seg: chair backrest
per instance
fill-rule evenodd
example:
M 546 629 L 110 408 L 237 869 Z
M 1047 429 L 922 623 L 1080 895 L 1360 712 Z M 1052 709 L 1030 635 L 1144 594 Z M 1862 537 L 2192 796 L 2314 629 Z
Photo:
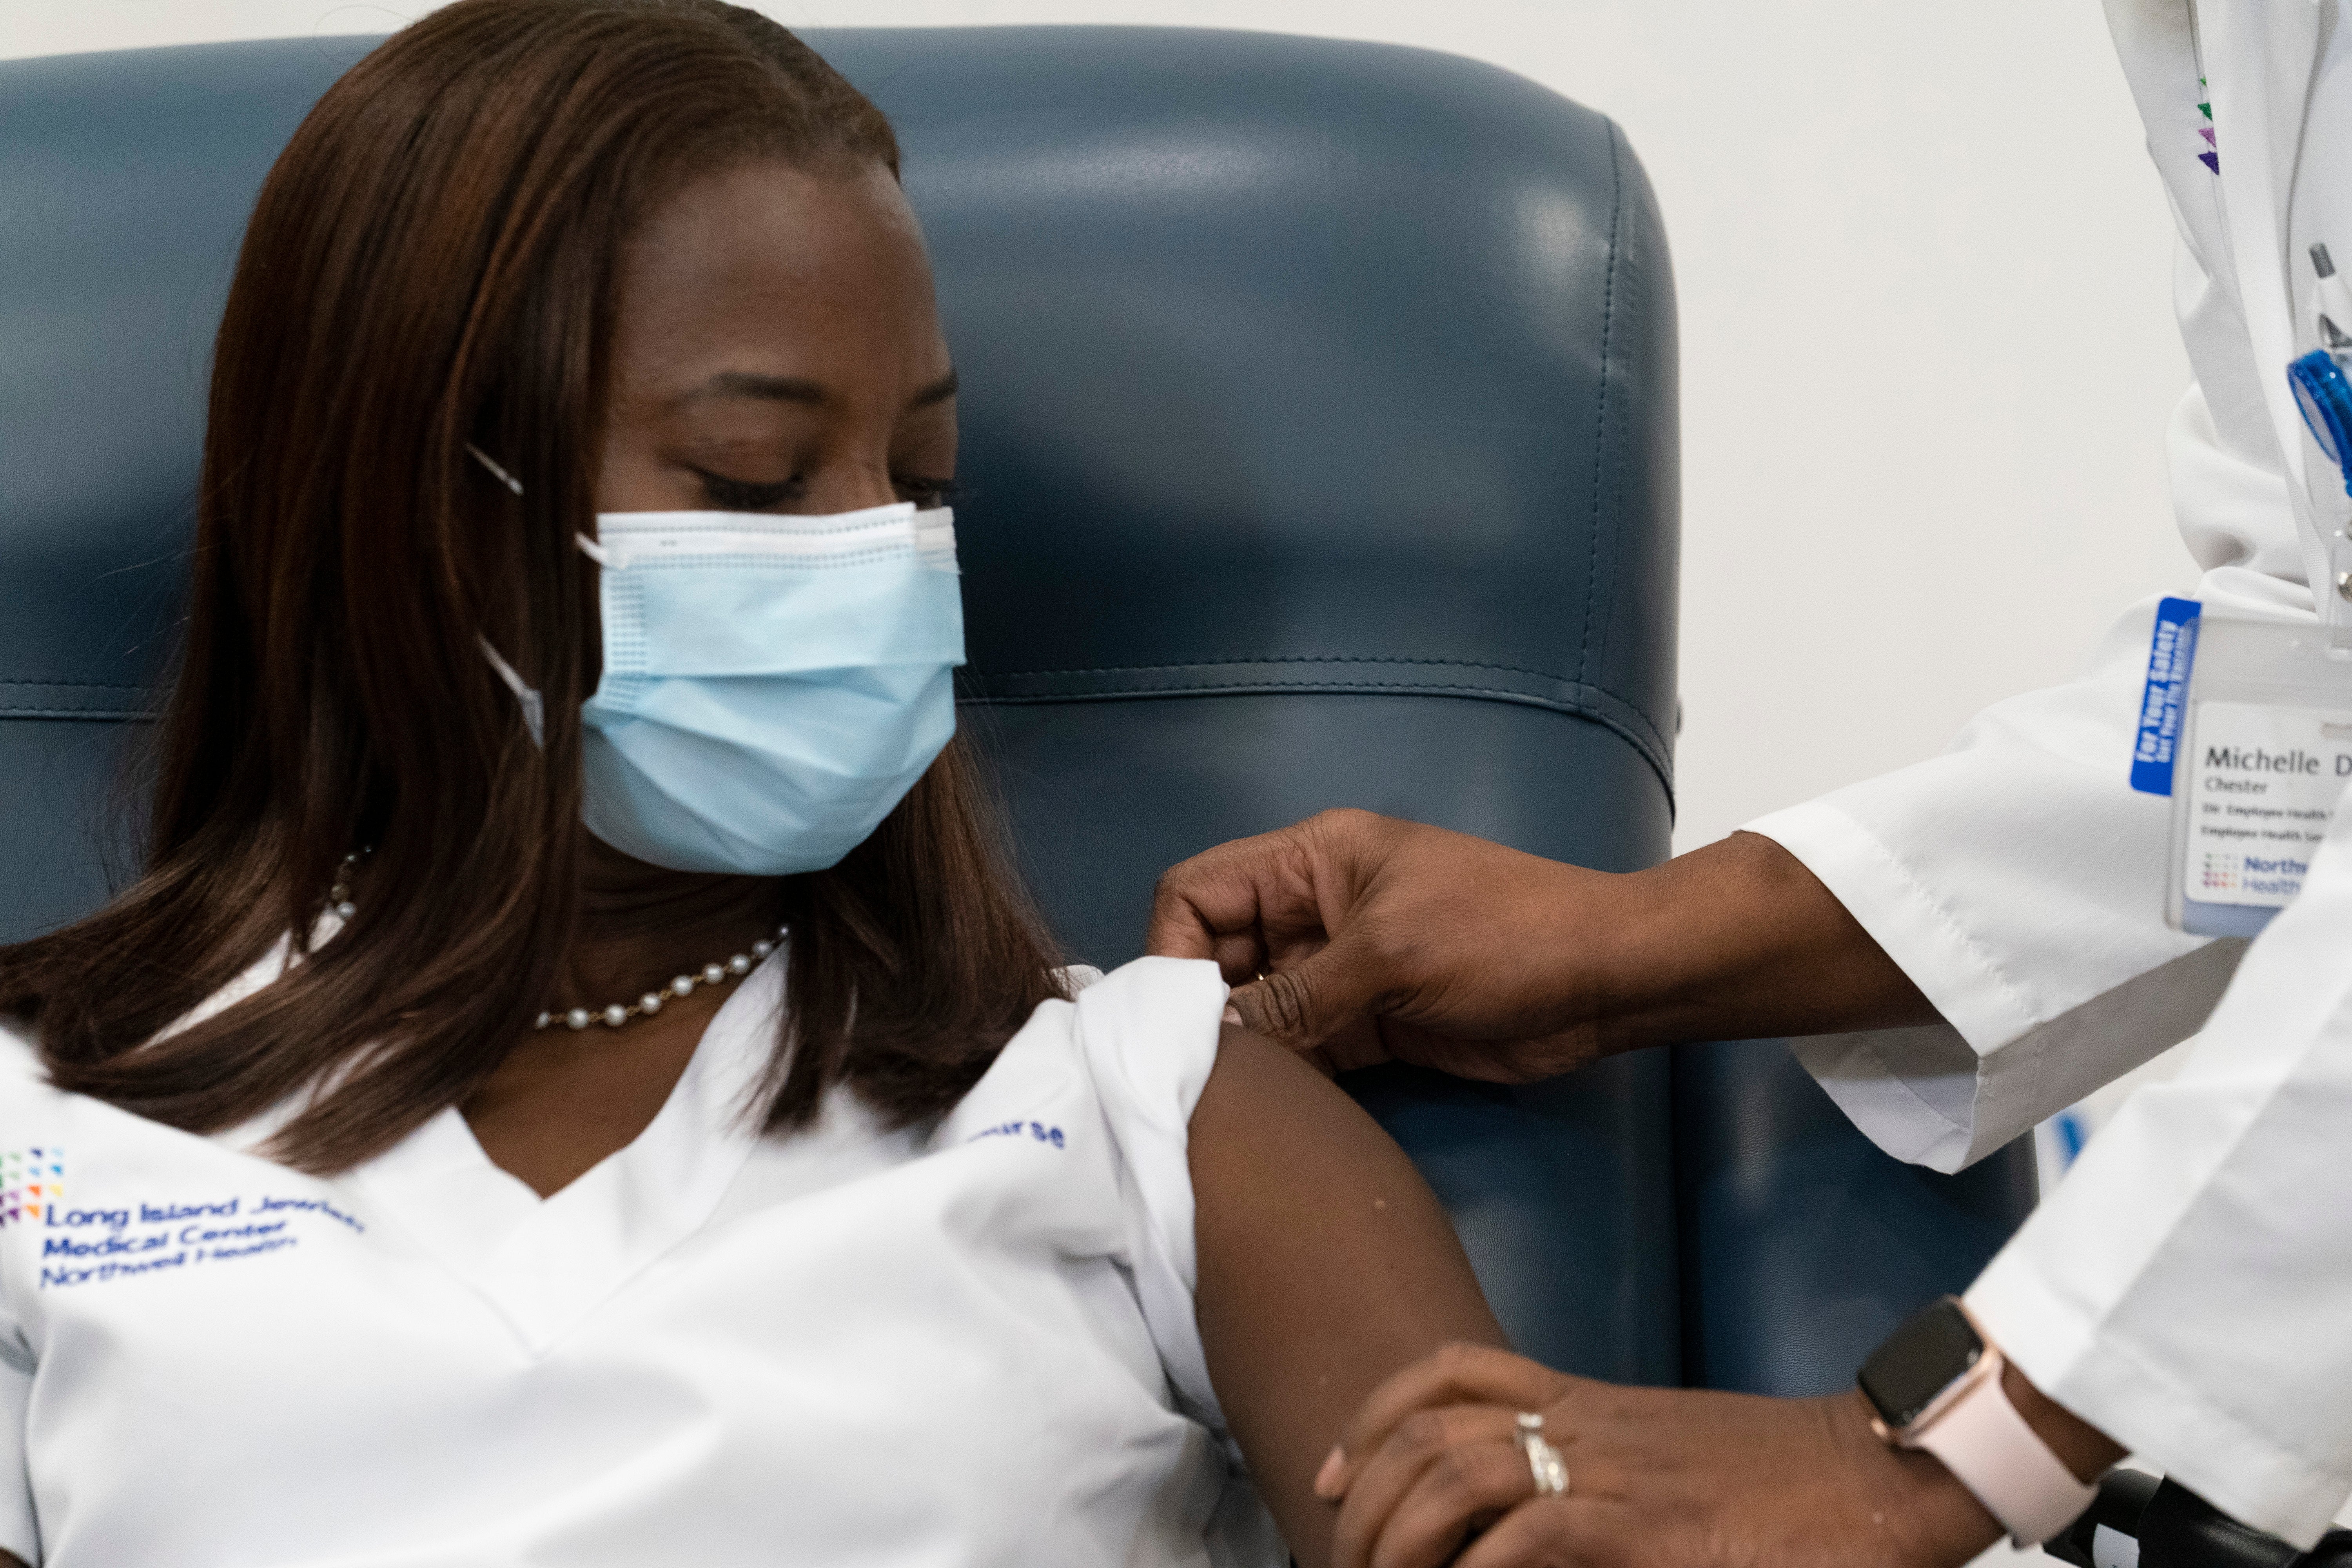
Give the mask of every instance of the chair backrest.
M 1030 877 L 1074 953 L 1107 964 L 1134 954 L 1156 873 L 1200 847 L 1339 805 L 1437 822 L 1584 865 L 1629 871 L 1666 854 L 1671 805 L 1676 526 L 1674 300 L 1660 218 L 1640 166 L 1612 122 L 1500 69 L 1422 51 L 1244 33 L 1073 27 L 814 31 L 808 37 L 897 121 L 966 394 L 961 537 L 970 642 L 963 721 L 992 759 Z M 107 852 L 128 863 L 114 782 L 168 646 L 190 511 L 208 344 L 254 188 L 303 111 L 363 43 L 301 40 L 62 58 L 0 66 L 0 940 L 50 927 L 103 897 Z M 1955 1188 L 1878 1157 L 1771 1045 L 1650 1053 L 1530 1089 L 1499 1089 L 1384 1068 L 1351 1083 L 1431 1176 L 1520 1347 L 1560 1366 L 1626 1380 L 1789 1388 L 1845 1378 L 1872 1337 L 1926 1294 L 1962 1284 L 2019 1213 L 2016 1182 Z M 1848 1205 L 1898 1237 L 1897 1267 L 1842 1249 L 1808 1204 L 1776 1201 L 1834 1167 Z M 1784 1255 L 1760 1221 L 1800 1237 Z

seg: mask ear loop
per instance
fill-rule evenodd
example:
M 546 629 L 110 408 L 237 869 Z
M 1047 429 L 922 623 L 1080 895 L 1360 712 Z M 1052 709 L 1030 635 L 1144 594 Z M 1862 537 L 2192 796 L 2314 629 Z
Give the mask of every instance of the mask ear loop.
M 484 635 L 478 634 L 478 642 L 489 663 L 516 697 L 534 743 L 544 750 L 543 730 L 544 706 L 542 693 L 528 686 Z M 467 452 L 519 498 L 524 493 L 521 483 L 473 442 L 466 443 Z M 596 542 L 583 534 L 575 534 L 575 542 L 583 554 L 602 567 L 612 567 L 612 555 Z
M 537 689 L 530 688 L 509 662 L 503 658 L 486 637 L 478 634 L 478 641 L 486 658 L 495 671 L 515 695 L 522 712 L 522 716 L 534 744 L 544 750 L 543 727 L 544 709 L 542 694 Z
M 488 663 L 515 696 L 534 744 L 544 750 L 544 706 L 542 694 L 524 682 L 517 670 L 500 655 L 485 635 L 478 634 L 478 642 Z M 522 484 L 474 443 L 466 443 L 467 452 L 519 498 L 524 493 Z
M 467 451 L 492 475 L 519 497 L 524 493 L 524 489 L 520 480 L 489 457 L 475 444 L 468 442 L 465 445 Z

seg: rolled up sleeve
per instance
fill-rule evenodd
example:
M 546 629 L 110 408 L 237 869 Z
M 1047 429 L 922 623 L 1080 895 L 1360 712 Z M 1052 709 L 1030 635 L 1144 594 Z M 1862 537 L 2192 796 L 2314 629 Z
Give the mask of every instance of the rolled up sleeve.
M 2155 602 L 2149 599 L 2118 620 L 2081 679 L 1998 704 L 1975 719 L 1946 754 L 1755 821 L 1747 829 L 1777 840 L 1819 878 L 1923 992 L 1942 1018 L 1929 1026 L 1817 1037 L 1792 1042 L 1798 1058 L 1866 1134 L 1894 1156 L 1945 1172 L 1960 1169 L 2198 1029 L 2228 982 L 2243 943 L 2194 938 L 2168 928 L 2164 918 L 2170 801 L 2130 790 L 2127 765 Z

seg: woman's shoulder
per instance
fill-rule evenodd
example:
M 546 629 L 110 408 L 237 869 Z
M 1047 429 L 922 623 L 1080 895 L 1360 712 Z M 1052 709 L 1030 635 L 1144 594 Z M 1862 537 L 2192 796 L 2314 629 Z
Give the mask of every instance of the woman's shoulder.
M 1214 963 L 1146 956 L 1121 966 L 1076 990 L 1073 1023 L 1078 1042 L 1115 1123 L 1129 1119 L 1181 1135 L 1214 1065 L 1229 990 Z
M 1150 957 L 1131 962 L 1078 988 L 1066 1016 L 1075 1056 L 1082 1064 L 1119 1161 L 1119 1204 L 1125 1214 L 1133 1289 L 1181 1407 L 1220 1431 L 1224 1424 L 1208 1374 L 1195 1312 L 1195 1202 L 1189 1163 L 1190 1123 L 1217 1058 L 1228 990 L 1213 963 Z
M 1071 995 L 1043 1002 L 1007 1044 L 985 1076 L 941 1124 L 938 1142 L 950 1144 L 971 1135 L 971 1123 L 1024 1105 L 1084 1100 L 1100 1114 L 1113 1141 L 1132 1162 L 1144 1144 L 1173 1138 L 1180 1154 L 1187 1121 L 1215 1060 L 1226 988 L 1213 963 L 1145 957 L 1107 973 L 1076 965 L 1063 973 Z
M 24 1142 L 42 1142 L 54 1137 L 60 1129 L 60 1119 L 68 1113 L 71 1096 L 51 1085 L 42 1057 L 37 1026 L 16 1018 L 0 1016 L 0 1144 L 11 1149 Z
M 0 1014 L 0 1096 L 13 1096 L 20 1084 L 47 1087 L 41 1062 L 38 1032 L 36 1025 Z

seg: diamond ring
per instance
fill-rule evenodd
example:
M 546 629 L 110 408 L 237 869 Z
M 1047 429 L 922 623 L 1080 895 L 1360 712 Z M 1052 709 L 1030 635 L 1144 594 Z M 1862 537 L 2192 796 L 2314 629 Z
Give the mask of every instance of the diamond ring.
M 1562 1496 L 1570 1489 L 1570 1475 L 1559 1451 L 1543 1436 L 1544 1417 L 1538 1413 L 1524 1412 L 1517 1415 L 1515 1440 L 1528 1460 L 1537 1498 Z

